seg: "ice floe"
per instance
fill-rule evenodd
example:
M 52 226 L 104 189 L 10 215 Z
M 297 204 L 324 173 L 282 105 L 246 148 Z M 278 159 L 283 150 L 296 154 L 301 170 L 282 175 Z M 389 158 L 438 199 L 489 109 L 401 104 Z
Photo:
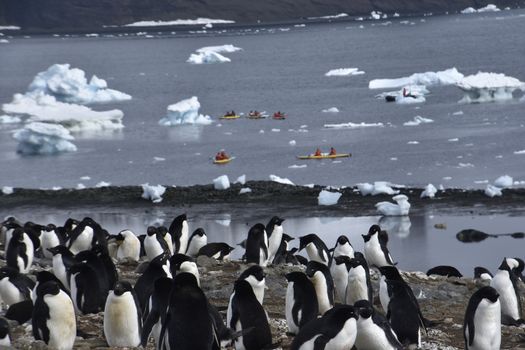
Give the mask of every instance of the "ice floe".
M 331 107 L 327 109 L 323 109 L 322 112 L 325 113 L 338 113 L 341 111 L 336 107 Z
M 290 140 L 289 143 L 290 146 L 295 146 L 296 145 L 296 141 L 294 140 Z
M 162 202 L 163 198 L 162 197 L 166 190 L 166 187 L 159 185 L 153 186 L 155 185 L 149 185 L 149 183 L 146 183 L 141 185 L 143 190 L 142 198 L 149 200 L 150 200 L 154 203 L 158 203 Z
M 500 188 L 490 184 L 489 183 L 486 187 L 484 192 L 486 196 L 490 197 L 501 196 L 502 196 L 502 192 Z
M 357 188 L 363 196 L 370 195 L 385 194 L 392 195 L 400 193 L 398 190 L 394 190 L 391 186 L 393 185 L 389 182 L 383 181 L 377 181 L 373 184 L 367 183 L 357 183 Z
M 289 169 L 297 169 L 306 168 L 307 166 L 306 164 L 298 165 L 295 164 L 293 165 L 288 166 Z
M 111 184 L 110 182 L 102 181 L 98 182 L 95 186 L 95 188 L 109 187 Z
M 333 192 L 325 190 L 323 190 L 319 193 L 318 198 L 318 205 L 321 205 L 328 206 L 337 204 L 338 201 L 342 195 L 340 192 Z
M 65 152 L 72 152 L 77 150 L 77 147 L 71 142 L 74 138 L 67 129 L 60 125 L 44 123 L 29 123 L 22 129 L 18 130 L 13 133 L 13 137 L 19 142 L 17 149 L 17 152 L 27 155 L 34 155 L 55 154 Z
M 424 198 L 426 197 L 430 198 L 434 198 L 437 191 L 436 187 L 432 184 L 428 184 L 422 192 L 420 196 L 420 198 Z
M 227 45 L 211 46 L 203 47 L 196 50 L 196 52 L 200 53 L 205 52 L 227 53 L 231 53 L 239 51 L 243 50 L 242 49 L 233 45 L 229 44 L 225 44 Z
M 239 194 L 243 194 L 250 193 L 252 192 L 251 188 L 245 187 L 247 188 L 241 188 L 239 192 Z
M 381 215 L 388 216 L 405 216 L 409 214 L 410 206 L 411 206 L 406 195 L 399 194 L 392 198 L 396 203 L 396 204 L 389 202 L 383 201 L 375 204 L 377 210 Z
M 18 26 L 15 26 L 9 25 L 11 26 L 0 26 L 0 30 L 19 30 L 22 29 Z
M 291 185 L 294 186 L 295 184 L 290 180 L 286 178 L 282 178 L 278 176 L 271 174 L 269 177 L 271 181 L 283 184 Z
M 407 126 L 417 126 L 421 124 L 429 123 L 433 123 L 434 121 L 434 120 L 427 118 L 426 118 L 419 116 L 415 116 L 413 120 L 406 122 L 402 125 Z
M 456 70 L 456 68 L 451 68 L 446 70 L 435 72 L 430 71 L 422 73 L 415 73 L 407 77 L 391 79 L 374 79 L 369 82 L 369 88 L 372 89 L 395 88 L 411 85 L 422 85 L 426 86 L 447 85 L 451 85 L 455 84 L 465 76 Z
M 187 25 L 195 25 L 218 24 L 228 24 L 235 23 L 235 21 L 229 20 L 218 19 L 202 18 L 195 19 L 180 19 L 169 21 L 139 21 L 124 25 L 124 26 L 133 27 L 161 26 L 166 26 Z
M 217 190 L 225 190 L 229 188 L 230 188 L 230 183 L 229 179 L 227 175 L 222 175 L 213 180 L 214 188 Z
M 514 151 L 513 154 L 520 155 L 525 154 L 525 150 L 521 150 L 517 151 Z
M 235 183 L 238 183 L 242 185 L 244 185 L 246 182 L 246 175 L 244 174 L 240 176 L 235 180 L 234 184 Z
M 200 48 L 196 50 L 196 53 L 190 55 L 190 56 L 187 60 L 188 63 L 197 64 L 204 64 L 219 63 L 232 62 L 229 58 L 222 55 L 222 53 L 232 53 L 243 49 L 230 44 L 226 45 L 214 46 L 209 46 Z
M 7 186 L 3 186 L 2 189 L 2 193 L 5 195 L 9 195 L 13 193 L 14 193 L 14 191 L 13 187 Z
M 338 68 L 340 69 L 335 69 L 331 70 L 324 74 L 328 77 L 331 76 L 347 76 L 360 75 L 365 74 L 365 71 L 361 71 L 357 68 Z
M 0 39 L 0 44 L 8 44 L 9 42 L 9 40 L 5 39 Z
M 1 117 L 0 115 L 0 124 L 8 124 L 19 123 L 22 121 L 21 118 L 17 117 L 14 117 L 6 115 L 2 115 Z
M 504 175 L 499 177 L 494 181 L 494 185 L 500 188 L 503 188 L 512 187 L 513 183 L 513 179 L 511 176 L 507 175 Z
M 525 84 L 516 78 L 507 76 L 503 74 L 482 72 L 479 72 L 474 75 L 467 76 L 457 82 L 456 84 L 465 94 L 460 103 L 469 103 L 488 102 L 509 100 L 513 98 L 513 92 L 518 89 L 525 90 Z
M 501 11 L 496 5 L 492 4 L 488 4 L 487 6 L 477 9 L 475 9 L 472 7 L 465 8 L 465 9 L 460 12 L 463 14 L 482 13 L 485 12 L 497 12 Z
M 197 97 L 194 96 L 190 98 L 182 100 L 167 107 L 167 116 L 163 118 L 159 121 L 159 124 L 165 126 L 172 126 L 184 124 L 195 124 L 208 125 L 212 123 L 210 116 L 199 114 L 200 104 Z
M 363 122 L 359 123 L 347 122 L 349 123 L 331 124 L 324 124 L 325 129 L 326 128 L 333 129 L 353 129 L 371 127 L 384 127 L 384 124 L 380 122 L 376 123 L 367 123 Z

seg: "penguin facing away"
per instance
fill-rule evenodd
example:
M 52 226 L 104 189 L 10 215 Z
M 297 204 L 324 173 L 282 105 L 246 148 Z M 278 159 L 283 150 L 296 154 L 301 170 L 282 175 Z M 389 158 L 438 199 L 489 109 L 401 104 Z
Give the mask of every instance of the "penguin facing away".
M 176 217 L 175 217 L 170 226 L 168 231 L 171 235 L 173 242 L 174 248 L 174 253 L 180 253 L 184 254 L 186 252 L 189 236 L 189 229 L 186 214 L 182 214 Z
M 269 256 L 268 249 L 268 238 L 263 224 L 259 223 L 250 228 L 246 242 L 246 251 L 245 256 L 247 263 L 254 263 L 258 264 L 263 267 L 267 266 Z
M 44 341 L 50 348 L 62 350 L 67 350 L 72 348 L 74 344 L 76 336 L 76 321 L 74 307 L 71 299 L 65 292 L 61 290 L 57 283 L 53 281 L 49 281 L 40 285 L 37 289 L 37 298 L 35 302 L 33 313 L 32 322 L 33 335 L 35 339 Z
M 362 236 L 364 240 L 364 255 L 370 267 L 394 266 L 394 264 L 390 254 L 387 247 L 388 239 L 388 235 L 385 231 L 381 231 L 379 225 L 372 225 L 369 230 L 367 234 Z
M 152 333 L 157 347 L 160 346 L 160 335 L 162 326 L 165 322 L 170 299 L 171 290 L 173 282 L 171 278 L 165 277 L 160 277 L 154 283 L 154 290 L 150 297 L 148 305 L 143 316 L 144 318 L 144 324 L 141 336 L 141 346 L 146 347 L 149 338 Z
M 466 350 L 499 350 L 501 342 L 501 307 L 498 292 L 490 286 L 486 286 L 481 288 L 472 295 L 470 299 L 466 310 L 463 329 L 463 333 L 464 337 Z
M 290 333 L 295 334 L 299 333 L 299 329 L 311 320 L 316 319 L 319 312 L 317 297 L 315 288 L 304 272 L 294 271 L 289 273 L 285 276 L 288 282 L 285 303 L 285 313 L 288 329 Z
M 273 216 L 267 224 L 265 229 L 268 237 L 268 262 L 272 263 L 277 252 L 280 246 L 284 231 L 282 225 L 285 220 L 277 216 Z
M 23 228 L 15 228 L 6 250 L 6 265 L 16 269 L 22 273 L 28 273 L 31 267 L 33 261 L 34 249 L 33 243 L 29 236 L 25 233 Z
M 136 294 L 129 282 L 125 281 L 118 281 L 108 295 L 105 305 L 104 312 L 104 334 L 107 342 L 110 347 L 135 347 L 139 345 L 141 340 L 142 326 L 142 318 L 141 311 Z
M 0 299 L 5 304 L 9 306 L 25 300 L 30 300 L 31 292 L 34 287 L 35 282 L 26 275 L 19 272 L 15 269 L 7 266 L 0 268 Z
M 371 302 L 373 301 L 373 293 L 369 270 L 367 263 L 364 257 L 361 253 L 356 253 L 354 258 L 349 260 L 347 264 L 348 272 L 348 280 L 345 300 L 347 304 L 351 305 L 360 300 L 367 300 Z
M 241 273 L 241 274 L 236 281 L 243 280 L 247 281 L 253 290 L 254 294 L 261 305 L 263 304 L 265 288 L 266 288 L 265 279 L 265 275 L 263 269 L 258 265 L 252 265 Z M 227 314 L 226 323 L 227 327 L 234 329 L 236 325 L 231 323 L 232 313 L 232 301 L 235 295 L 235 288 L 230 297 L 228 306 L 227 310 Z
M 107 294 L 102 290 L 97 277 L 99 272 L 94 270 L 91 266 L 85 263 L 74 264 L 70 269 L 70 284 L 71 298 L 75 307 L 75 309 L 83 314 L 97 313 L 103 309 L 104 302 Z
M 192 274 L 196 277 L 198 285 L 200 286 L 200 276 L 197 265 L 194 259 L 189 256 L 182 254 L 176 254 L 169 258 L 170 267 L 170 271 L 173 276 L 181 272 L 187 272 Z
M 325 265 L 316 261 L 309 261 L 306 268 L 306 274 L 312 282 L 316 292 L 319 308 L 319 313 L 323 314 L 333 307 L 334 303 L 334 285 L 333 280 L 328 267 Z
M 521 299 L 518 284 L 519 277 L 513 272 L 513 268 L 517 266 L 516 260 L 512 258 L 504 258 L 497 272 L 494 276 L 490 283 L 491 287 L 495 288 L 499 295 L 499 299 L 501 306 L 501 320 L 503 324 L 510 325 L 517 325 L 523 322 L 522 317 Z
M 221 242 L 213 242 L 207 244 L 200 249 L 197 255 L 198 256 L 202 255 L 219 260 L 229 260 L 229 255 L 235 248 L 228 245 L 228 244 Z
M 160 278 L 165 277 L 171 278 L 172 277 L 169 266 L 169 252 L 167 251 L 152 260 L 144 271 L 139 277 L 136 282 L 134 286 L 141 308 L 141 311 L 145 309 L 148 302 L 149 298 L 153 292 L 154 288 L 154 284 L 156 280 Z
M 301 237 L 300 236 L 299 251 L 306 249 L 308 256 L 310 261 L 315 261 L 323 264 L 329 266 L 331 262 L 331 257 L 330 252 L 326 245 L 317 235 L 312 233 Z
M 185 253 L 187 255 L 194 258 L 197 257 L 198 254 L 201 248 L 205 246 L 208 242 L 207 241 L 207 236 L 203 228 L 197 228 L 191 235 L 189 238 L 188 243 L 187 249 Z

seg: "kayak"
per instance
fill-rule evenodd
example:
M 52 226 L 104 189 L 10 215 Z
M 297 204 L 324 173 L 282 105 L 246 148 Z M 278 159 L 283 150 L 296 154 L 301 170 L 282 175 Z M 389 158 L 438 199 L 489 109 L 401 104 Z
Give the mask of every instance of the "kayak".
M 277 116 L 279 115 L 275 115 L 274 114 L 273 119 L 278 120 L 282 120 L 286 119 L 286 116 L 285 115 Z
M 215 164 L 219 164 L 219 165 L 223 164 L 227 164 L 228 163 L 232 160 L 234 159 L 234 157 L 230 157 L 230 158 L 219 160 L 214 159 L 213 162 Z
M 241 117 L 238 115 L 234 115 L 232 116 L 222 116 L 218 119 L 228 119 L 226 120 L 234 119 L 238 119 Z
M 327 154 L 323 154 L 320 156 L 316 156 L 312 154 L 310 155 L 303 156 L 299 156 L 296 158 L 304 160 L 309 159 L 329 159 L 344 158 L 351 157 L 351 154 L 349 153 L 341 153 L 339 154 L 331 155 Z
M 268 117 L 265 115 L 259 114 L 257 115 L 248 115 L 247 118 L 250 119 L 264 119 Z

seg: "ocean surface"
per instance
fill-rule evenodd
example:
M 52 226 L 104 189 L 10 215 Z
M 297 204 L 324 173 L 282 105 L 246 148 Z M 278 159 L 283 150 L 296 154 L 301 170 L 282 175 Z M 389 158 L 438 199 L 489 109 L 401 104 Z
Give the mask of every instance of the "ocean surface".
M 0 47 L 0 103 L 10 102 L 14 93 L 25 91 L 35 75 L 56 63 L 68 63 L 108 81 L 109 87 L 133 95 L 132 101 L 92 107 L 98 111 L 117 107 L 125 113 L 122 132 L 75 134 L 78 152 L 54 156 L 22 156 L 16 153 L 17 144 L 11 133 L 21 125 L 0 125 L 0 186 L 39 188 L 74 187 L 79 183 L 89 187 L 103 181 L 116 185 L 138 185 L 143 183 L 173 185 L 206 184 L 225 173 L 233 180 L 245 173 L 248 180 L 267 180 L 272 173 L 298 184 L 345 185 L 383 180 L 398 184 L 422 187 L 429 183 L 447 187 L 482 188 L 507 173 L 517 181 L 525 180 L 525 140 L 524 103 L 520 96 L 506 103 L 458 104 L 464 93 L 454 86 L 431 87 L 426 103 L 415 105 L 396 105 L 374 97 L 384 90 L 369 90 L 368 84 L 371 79 L 404 77 L 418 72 L 437 71 L 455 67 L 466 76 L 481 71 L 503 73 L 525 82 L 525 9 L 493 13 L 428 17 L 295 26 L 230 30 L 222 33 L 156 33 L 123 36 L 14 37 Z M 166 127 L 158 125 L 169 104 L 197 95 L 202 106 L 200 111 L 215 118 L 213 125 Z M 226 55 L 233 62 L 224 64 L 192 65 L 185 61 L 196 49 L 206 46 L 232 44 L 244 50 Z M 230 109 L 245 113 L 253 109 L 270 112 L 281 110 L 289 114 L 286 120 L 251 120 L 217 121 L 219 116 Z M 351 152 L 353 157 L 336 161 L 298 161 L 295 156 L 312 153 L 318 146 L 327 152 L 331 145 L 341 152 Z M 329 130 L 324 124 L 350 123 L 384 123 L 383 127 Z M 328 70 L 351 67 L 366 71 L 362 76 L 326 77 Z M 213 165 L 211 159 L 221 148 L 236 158 L 225 166 Z M 433 123 L 410 127 L 402 125 L 417 116 L 432 119 Z M 338 107 L 340 113 L 322 113 L 329 107 Z

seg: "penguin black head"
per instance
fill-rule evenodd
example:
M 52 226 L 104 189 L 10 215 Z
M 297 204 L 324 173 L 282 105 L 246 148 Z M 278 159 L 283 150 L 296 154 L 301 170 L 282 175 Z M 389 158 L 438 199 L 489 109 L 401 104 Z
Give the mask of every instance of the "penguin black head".
M 384 267 L 379 267 L 379 269 L 382 275 L 388 280 L 401 281 L 403 280 L 397 268 L 393 266 L 382 266 Z
M 46 249 L 54 255 L 61 254 L 65 256 L 73 256 L 73 254 L 68 248 L 63 245 L 59 245 L 51 248 Z
M 249 231 L 252 232 L 260 234 L 263 234 L 266 230 L 265 226 L 261 223 L 258 223 L 251 227 Z
M 16 218 L 12 216 L 8 217 L 1 223 L 1 226 L 3 226 L 9 229 L 19 226 L 20 226 L 20 224 Z
M 152 226 L 149 226 L 147 229 L 147 234 L 148 236 L 152 236 L 156 235 L 158 231 L 156 227 Z
M 272 232 L 275 226 L 280 226 L 283 222 L 285 219 L 280 218 L 277 216 L 275 216 L 271 218 L 266 227 L 267 232 Z
M 368 266 L 366 260 L 363 256 L 357 255 L 353 257 L 355 258 L 350 259 L 348 265 L 349 267 L 354 268 L 355 268 L 359 266 L 363 266 L 367 267 Z
M 507 271 L 510 273 L 513 268 L 518 266 L 518 264 L 516 260 L 512 259 L 504 258 L 498 269 Z
M 360 318 L 364 318 L 365 319 L 369 318 L 373 315 L 374 311 L 372 304 L 367 300 L 360 300 L 354 303 L 354 308 L 357 313 L 358 313 Z
M 350 257 L 343 255 L 342 255 L 334 258 L 335 263 L 338 265 L 344 264 L 348 267 L 352 259 Z
M 190 273 L 186 272 L 184 272 L 177 274 L 173 279 L 173 287 L 176 289 L 188 286 L 199 288 L 198 286 L 198 282 L 196 276 Z
M 1 317 L 0 318 L 0 339 L 4 339 L 8 334 L 9 336 L 9 324 L 7 320 L 5 318 Z
M 22 242 L 23 240 L 24 229 L 20 227 L 16 227 L 18 228 L 15 228 L 12 234 L 11 240 L 15 239 L 14 240 Z
M 185 221 L 187 221 L 187 215 L 184 213 L 174 218 L 170 226 L 168 232 L 169 230 L 170 234 L 179 233 L 182 228 L 184 220 Z
M 351 245 L 348 238 L 344 235 L 340 235 L 337 240 L 337 245 L 343 245 L 347 244 L 347 243 Z
M 197 228 L 192 234 L 192 236 L 196 236 L 195 235 L 202 237 L 206 236 L 206 234 L 203 228 Z
M 245 270 L 239 277 L 238 280 L 244 280 L 252 276 L 257 280 L 262 282 L 265 278 L 265 274 L 261 266 L 257 265 L 253 265 Z
M 283 233 L 282 240 L 286 241 L 284 242 L 289 242 L 293 240 L 294 240 L 294 238 L 285 233 Z
M 165 251 L 161 254 L 160 254 L 150 261 L 150 265 L 153 264 L 153 265 L 162 266 L 166 264 L 170 257 L 170 255 L 169 251 Z
M 12 278 L 19 275 L 20 274 L 18 270 L 14 268 L 7 266 L 3 266 L 5 267 L 0 268 L 0 280 L 7 277 Z
M 165 237 L 168 232 L 168 229 L 164 226 L 159 226 L 157 229 L 158 233 L 163 237 Z
M 352 318 L 356 319 L 359 318 L 353 305 L 337 304 L 331 309 L 325 312 L 322 318 L 326 317 L 329 321 L 329 325 L 331 323 L 344 324 L 348 319 Z
M 286 278 L 288 282 L 300 282 L 307 281 L 309 282 L 308 278 L 305 273 L 304 273 L 300 271 L 294 271 L 285 275 L 285 279 Z
M 493 275 L 488 269 L 487 269 L 483 267 L 479 267 L 479 266 L 474 268 L 474 278 L 478 279 L 481 278 L 482 275 L 485 274 L 489 275 L 492 279 Z
M 498 300 L 499 296 L 499 293 L 493 287 L 487 286 L 483 286 L 485 287 L 480 288 L 476 293 L 480 299 L 487 299 L 491 302 L 494 303 Z
M 56 228 L 56 225 L 52 224 L 49 224 L 45 226 L 44 229 L 46 232 L 50 232 L 56 230 L 57 226 Z
M 42 270 L 44 271 L 39 271 L 36 275 L 36 280 L 41 284 L 42 284 L 48 281 L 56 281 L 58 280 L 56 276 L 52 273 L 48 271 Z
M 59 294 L 60 290 L 61 290 L 59 284 L 55 281 L 48 281 L 46 282 L 38 285 L 36 289 L 36 294 L 38 299 L 39 298 L 49 294 L 54 295 L 55 295 Z
M 315 243 L 315 242 L 320 240 L 320 239 L 316 234 L 312 233 L 301 237 L 299 239 L 299 251 L 300 251 L 306 247 L 309 243 Z
M 312 278 L 316 272 L 320 271 L 324 274 L 329 273 L 328 267 L 325 265 L 316 261 L 309 261 L 306 268 L 306 272 L 305 272 L 308 277 Z
M 370 227 L 368 232 L 366 235 L 362 235 L 363 238 L 365 242 L 368 242 L 373 235 L 375 234 L 379 234 L 381 231 L 381 229 L 379 225 L 375 224 Z
M 120 296 L 127 292 L 131 292 L 133 288 L 132 288 L 131 284 L 127 281 L 117 281 L 113 289 L 114 295 L 119 296 Z
M 117 235 L 114 236 L 115 240 L 119 243 L 123 242 L 125 239 L 124 235 L 122 235 L 122 232 L 124 231 L 119 232 Z
M 170 270 L 173 276 L 178 271 L 181 269 L 181 266 L 184 262 L 188 262 L 195 263 L 195 260 L 189 256 L 182 254 L 178 253 L 169 258 L 170 266 Z

